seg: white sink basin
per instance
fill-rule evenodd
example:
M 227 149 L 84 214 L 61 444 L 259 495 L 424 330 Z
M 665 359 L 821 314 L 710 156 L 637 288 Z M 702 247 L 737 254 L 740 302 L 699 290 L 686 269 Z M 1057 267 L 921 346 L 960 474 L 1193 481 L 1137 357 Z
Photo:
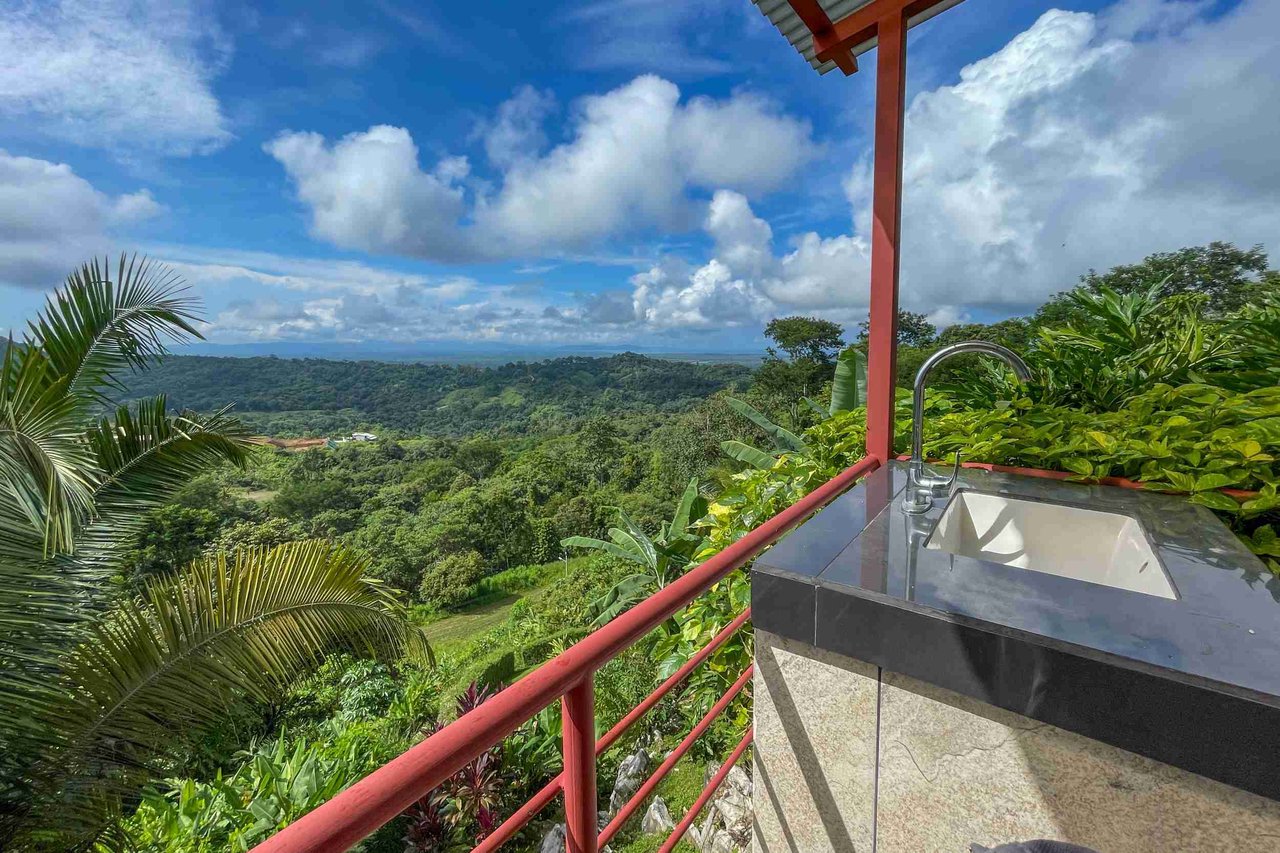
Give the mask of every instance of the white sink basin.
M 928 549 L 1171 599 L 1178 596 L 1137 521 L 1125 515 L 1007 497 L 962 489 L 952 497 L 924 546 Z

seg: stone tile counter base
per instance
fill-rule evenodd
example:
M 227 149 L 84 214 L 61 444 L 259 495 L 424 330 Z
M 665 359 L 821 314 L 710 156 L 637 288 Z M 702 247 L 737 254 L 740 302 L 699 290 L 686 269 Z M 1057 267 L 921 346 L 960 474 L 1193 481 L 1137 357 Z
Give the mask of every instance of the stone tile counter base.
M 1155 853 L 1280 850 L 1280 803 L 1133 753 L 835 653 L 757 629 L 755 690 L 755 850 L 761 853 L 819 853 L 833 850 L 865 853 L 967 853 L 972 842 L 988 846 L 1040 837 L 1070 842 L 1108 853 Z

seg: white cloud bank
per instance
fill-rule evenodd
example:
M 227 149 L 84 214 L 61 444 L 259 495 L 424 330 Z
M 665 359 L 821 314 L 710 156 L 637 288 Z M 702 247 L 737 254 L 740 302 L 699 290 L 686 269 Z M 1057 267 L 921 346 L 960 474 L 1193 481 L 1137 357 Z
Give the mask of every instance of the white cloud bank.
M 1097 15 L 1052 10 L 998 52 L 961 70 L 959 83 L 922 93 L 911 102 L 906 120 L 902 284 L 903 305 L 953 323 L 977 306 L 1000 311 L 1027 311 L 1089 270 L 1137 260 L 1151 252 L 1222 240 L 1280 250 L 1280 170 L 1276 156 L 1280 130 L 1280 40 L 1280 3 L 1248 0 L 1218 19 L 1201 19 L 1206 4 L 1129 0 Z M 869 288 L 870 162 L 864 159 L 852 172 L 847 188 L 855 214 L 853 235 L 825 239 L 811 232 L 795 239 L 789 254 L 773 255 L 768 225 L 753 215 L 744 197 L 718 192 L 705 225 L 717 248 L 709 262 L 688 270 L 667 262 L 633 278 L 634 321 L 665 327 L 708 327 L 754 322 L 792 311 L 821 313 L 847 322 L 865 316 Z
M 184 156 L 216 148 L 230 139 L 227 123 L 211 87 L 211 80 L 225 59 L 226 50 L 215 21 L 197 3 L 136 0 L 64 0 L 54 2 L 12 0 L 0 3 L 0 118 L 80 146 Z
M 604 238 L 647 229 L 684 230 L 700 218 L 696 192 L 723 188 L 758 194 L 778 188 L 815 152 L 808 123 L 782 114 L 765 99 L 743 92 L 722 100 L 698 98 L 682 102 L 676 85 L 654 76 L 643 76 L 606 94 L 584 98 L 577 106 L 569 140 L 543 153 L 542 122 L 551 107 L 545 95 L 523 88 L 503 107 L 483 138 L 491 162 L 503 172 L 501 186 L 492 192 L 476 182 L 468 198 L 469 163 L 463 158 L 447 157 L 424 169 L 410 133 L 401 127 L 377 126 L 330 143 L 316 133 L 289 132 L 280 135 L 265 147 L 284 167 L 310 214 L 313 234 L 341 247 L 443 260 L 545 256 L 588 248 Z
M 1221 239 L 1280 250 L 1280 175 L 1275 154 L 1280 132 L 1280 3 L 1245 0 L 1224 15 L 1207 16 L 1208 3 L 1167 0 L 1124 0 L 1098 14 L 1050 11 L 999 51 L 962 69 L 957 83 L 921 93 L 911 101 L 906 121 L 902 286 L 903 305 L 952 323 L 977 307 L 999 313 L 1028 310 L 1087 270 L 1137 260 L 1149 253 Z M 473 179 L 467 161 L 448 157 L 424 167 L 408 131 L 380 126 L 331 143 L 314 134 L 284 133 L 266 149 L 283 164 L 312 218 L 313 233 L 339 246 L 441 260 L 555 257 L 649 230 L 682 232 L 701 225 L 715 248 L 703 263 L 667 258 L 631 278 L 631 290 L 599 293 L 574 310 L 556 306 L 557 315 L 620 330 L 708 329 L 757 324 L 781 313 L 808 312 L 853 323 L 865 315 L 869 279 L 870 155 L 852 168 L 846 189 L 853 212 L 850 234 L 805 233 L 777 246 L 769 224 L 754 214 L 749 200 L 783 187 L 817 151 L 808 125 L 752 94 L 682 100 L 675 84 L 646 76 L 576 104 L 566 141 L 548 149 L 543 124 L 557 106 L 548 94 L 522 88 L 479 133 L 490 162 L 502 176 L 497 187 Z
M 61 282 L 70 271 L 69 265 L 109 250 L 108 234 L 115 228 L 135 223 L 159 214 L 163 209 L 146 190 L 111 197 L 97 190 L 67 165 L 31 158 L 11 155 L 0 148 L 0 283 L 31 288 L 49 288 Z

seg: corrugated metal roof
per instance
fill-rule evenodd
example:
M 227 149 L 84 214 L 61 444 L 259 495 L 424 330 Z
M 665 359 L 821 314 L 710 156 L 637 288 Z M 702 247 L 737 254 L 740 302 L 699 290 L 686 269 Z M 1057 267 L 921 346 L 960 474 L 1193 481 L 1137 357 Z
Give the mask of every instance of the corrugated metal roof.
M 837 67 L 834 62 L 820 63 L 815 57 L 812 34 L 797 14 L 788 0 L 751 0 L 811 66 L 822 75 Z M 833 23 L 846 17 L 875 0 L 816 0 Z M 915 26 L 952 7 L 959 4 L 962 0 L 942 0 L 937 5 L 909 19 L 908 27 Z M 851 52 L 856 56 L 871 50 L 877 43 L 873 38 L 853 47 Z

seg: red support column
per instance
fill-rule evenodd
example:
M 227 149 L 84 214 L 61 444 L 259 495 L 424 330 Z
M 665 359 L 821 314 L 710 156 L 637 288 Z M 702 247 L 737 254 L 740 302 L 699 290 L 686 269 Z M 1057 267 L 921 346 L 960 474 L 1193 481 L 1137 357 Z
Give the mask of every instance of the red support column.
M 562 697 L 562 725 L 564 776 L 564 796 L 566 823 L 566 853 L 597 853 L 598 824 L 597 807 L 594 710 L 594 674 L 588 672 L 582 681 Z
M 906 24 L 905 13 L 900 9 L 879 20 L 877 28 L 877 70 L 874 142 L 873 217 L 868 368 L 867 429 L 867 453 L 886 464 L 892 458 L 897 326 L 905 96 Z

